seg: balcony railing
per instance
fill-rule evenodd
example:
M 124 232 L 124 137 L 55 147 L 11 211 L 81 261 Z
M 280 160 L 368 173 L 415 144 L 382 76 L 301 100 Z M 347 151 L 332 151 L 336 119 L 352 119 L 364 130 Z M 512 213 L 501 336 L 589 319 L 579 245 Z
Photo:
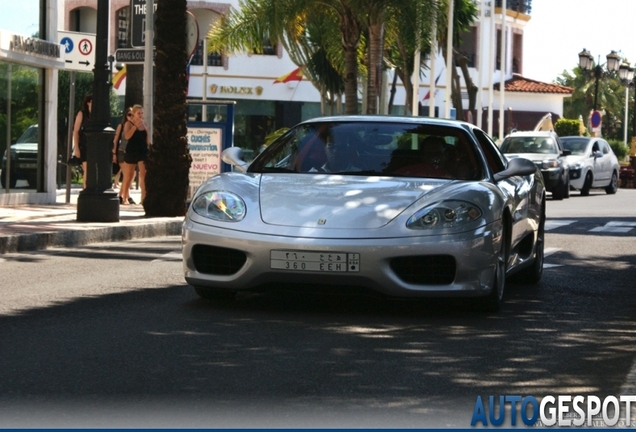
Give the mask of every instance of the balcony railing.
M 506 0 L 506 9 L 522 13 L 529 15 L 531 14 L 532 4 L 532 0 Z M 502 0 L 495 0 L 495 7 L 502 7 Z
M 199 43 L 191 61 L 191 65 L 203 65 L 204 54 L 203 53 L 203 41 L 199 41 Z M 214 53 L 208 53 L 208 66 L 223 66 L 222 61 L 222 57 L 220 53 L 212 52 Z

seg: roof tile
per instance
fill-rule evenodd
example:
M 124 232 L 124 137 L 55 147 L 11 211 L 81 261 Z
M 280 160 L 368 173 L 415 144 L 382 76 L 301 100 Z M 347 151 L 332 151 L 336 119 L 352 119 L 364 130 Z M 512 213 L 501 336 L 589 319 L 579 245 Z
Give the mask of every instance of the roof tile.
M 523 77 L 518 74 L 513 74 L 513 77 L 505 82 L 505 92 L 512 92 L 537 93 L 564 94 L 573 94 L 573 88 L 551 83 L 546 83 Z M 495 91 L 499 89 L 499 83 L 495 83 L 494 87 Z

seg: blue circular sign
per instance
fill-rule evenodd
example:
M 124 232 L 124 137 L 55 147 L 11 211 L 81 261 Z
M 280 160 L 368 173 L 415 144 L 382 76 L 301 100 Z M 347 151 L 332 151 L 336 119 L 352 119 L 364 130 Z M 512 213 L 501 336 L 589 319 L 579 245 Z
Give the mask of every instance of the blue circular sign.
M 596 128 L 600 126 L 602 117 L 600 112 L 595 110 L 596 111 L 593 111 L 591 118 L 591 124 L 593 128 Z
M 73 41 L 72 39 L 68 37 L 65 37 L 61 39 L 60 44 L 64 46 L 65 48 L 65 53 L 67 53 L 67 54 L 73 51 L 74 45 Z

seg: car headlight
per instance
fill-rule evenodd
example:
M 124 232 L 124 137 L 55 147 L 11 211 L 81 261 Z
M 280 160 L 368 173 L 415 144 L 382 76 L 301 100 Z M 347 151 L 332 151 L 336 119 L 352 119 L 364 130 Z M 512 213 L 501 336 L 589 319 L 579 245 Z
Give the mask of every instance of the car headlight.
M 478 207 L 471 203 L 463 201 L 444 201 L 421 209 L 411 216 L 407 222 L 407 227 L 411 229 L 417 229 L 421 230 L 434 229 L 453 228 L 473 222 L 481 217 L 482 212 Z
M 193 209 L 198 215 L 218 221 L 233 222 L 237 222 L 243 219 L 246 213 L 246 206 L 244 202 L 238 195 L 225 191 L 209 191 L 197 196 L 192 204 Z
M 583 164 L 581 161 L 570 166 L 570 169 L 577 170 L 582 169 L 583 165 Z
M 543 169 L 554 168 L 558 167 L 559 166 L 559 162 L 557 160 L 551 159 L 547 159 L 549 160 L 544 160 L 542 161 L 542 165 Z

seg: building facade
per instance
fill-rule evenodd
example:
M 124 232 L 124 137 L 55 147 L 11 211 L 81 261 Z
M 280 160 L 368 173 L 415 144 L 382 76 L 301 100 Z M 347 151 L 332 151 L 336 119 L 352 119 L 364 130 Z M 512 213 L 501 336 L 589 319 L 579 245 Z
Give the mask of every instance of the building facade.
M 0 150 L 3 156 L 1 171 L 0 206 L 33 203 L 55 202 L 57 183 L 57 82 L 58 70 L 64 68 L 64 55 L 61 51 L 57 36 L 57 0 L 22 0 L 4 4 L 0 16 Z M 16 144 L 22 136 L 25 142 Z
M 261 54 L 247 54 L 227 56 L 206 53 L 206 35 L 212 25 L 232 9 L 239 7 L 239 0 L 218 1 L 187 1 L 188 10 L 194 15 L 199 27 L 199 41 L 189 69 L 189 100 L 236 100 L 234 144 L 254 153 L 261 146 L 266 135 L 281 127 L 289 127 L 302 120 L 322 114 L 320 95 L 317 89 L 306 79 L 284 81 L 280 79 L 298 68 L 279 45 L 273 44 Z M 471 80 L 479 87 L 477 110 L 471 116 L 478 119 L 476 112 L 482 112 L 483 128 L 496 136 L 503 121 L 503 132 L 537 121 L 548 112 L 556 119 L 562 115 L 563 98 L 569 96 L 571 90 L 556 85 L 528 86 L 522 93 L 515 87 L 506 92 L 502 102 L 498 83 L 523 80 L 523 30 L 531 20 L 531 0 L 508 0 L 504 11 L 501 0 L 480 4 L 479 18 L 469 32 L 462 37 L 461 52 L 467 57 Z M 109 51 L 139 45 L 139 30 L 134 23 L 139 22 L 140 4 L 145 4 L 145 0 L 111 0 Z M 418 98 L 423 108 L 419 114 L 428 113 L 427 105 L 432 104 L 438 114 L 445 112 L 448 99 L 444 57 L 439 54 L 423 68 L 418 90 Z M 94 32 L 97 0 L 63 0 L 65 5 L 63 14 L 65 30 Z M 404 114 L 406 93 L 397 80 L 392 114 Z M 215 116 L 214 109 L 193 105 L 189 113 L 191 120 L 206 120 Z M 387 71 L 382 85 L 384 94 L 390 92 L 393 79 L 391 71 Z M 463 91 L 463 110 L 469 109 L 467 94 Z M 122 84 L 117 91 L 122 95 L 126 85 Z M 503 103 L 503 116 L 499 106 Z

